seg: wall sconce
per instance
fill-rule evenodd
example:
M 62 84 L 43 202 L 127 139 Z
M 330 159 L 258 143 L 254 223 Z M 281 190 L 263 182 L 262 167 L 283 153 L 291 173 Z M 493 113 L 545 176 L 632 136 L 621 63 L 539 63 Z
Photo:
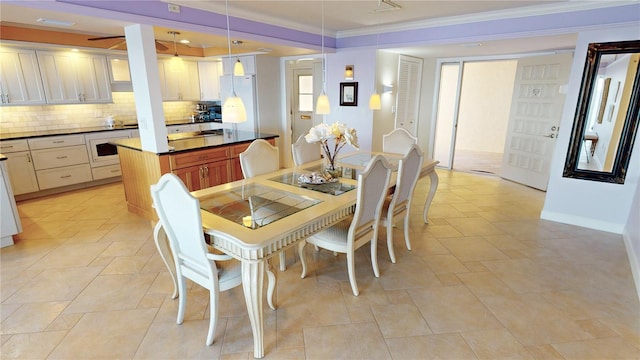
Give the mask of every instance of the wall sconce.
M 383 85 L 383 93 L 392 93 L 393 89 L 393 85 Z
M 347 65 L 346 64 L 344 76 L 345 74 L 345 80 L 353 80 L 354 78 L 354 65 Z

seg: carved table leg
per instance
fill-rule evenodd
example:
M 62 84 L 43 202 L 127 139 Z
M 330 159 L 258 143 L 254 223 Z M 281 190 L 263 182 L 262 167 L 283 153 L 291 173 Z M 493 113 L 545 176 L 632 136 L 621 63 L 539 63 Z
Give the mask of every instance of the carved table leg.
M 254 345 L 254 358 L 264 358 L 264 317 L 262 305 L 263 286 L 265 267 L 265 261 L 252 262 L 248 261 L 242 261 L 242 277 L 243 289 L 253 335 Z
M 430 180 L 430 188 L 429 193 L 425 202 L 423 212 L 423 217 L 424 223 L 428 224 L 428 218 L 427 216 L 430 205 L 435 195 L 439 181 L 438 176 L 435 170 L 435 169 L 429 174 Z

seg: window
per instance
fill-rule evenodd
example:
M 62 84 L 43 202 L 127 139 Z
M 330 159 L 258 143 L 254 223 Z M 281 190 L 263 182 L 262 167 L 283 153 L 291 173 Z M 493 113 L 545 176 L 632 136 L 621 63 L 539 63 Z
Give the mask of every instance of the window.
M 302 75 L 298 77 L 298 111 L 313 111 L 313 77 L 310 75 Z

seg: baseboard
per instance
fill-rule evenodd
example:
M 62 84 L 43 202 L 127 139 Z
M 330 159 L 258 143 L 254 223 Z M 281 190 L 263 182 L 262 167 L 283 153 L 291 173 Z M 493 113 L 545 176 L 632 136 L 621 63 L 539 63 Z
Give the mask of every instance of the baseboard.
M 622 234 L 623 238 L 630 265 L 634 281 L 637 294 L 640 300 L 640 259 L 636 258 L 634 250 L 632 244 L 632 240 L 630 235 L 626 231 Z M 640 246 L 640 244 L 637 245 Z
M 557 222 L 603 231 L 619 234 L 622 234 L 624 230 L 624 224 L 617 224 L 601 221 L 596 219 L 570 215 L 546 211 L 542 211 L 541 216 L 540 214 L 541 219 Z
M 123 179 L 119 176 L 116 177 L 98 180 L 55 188 L 29 193 L 17 195 L 14 196 L 16 202 L 20 201 L 32 199 L 67 192 L 110 183 L 119 182 Z

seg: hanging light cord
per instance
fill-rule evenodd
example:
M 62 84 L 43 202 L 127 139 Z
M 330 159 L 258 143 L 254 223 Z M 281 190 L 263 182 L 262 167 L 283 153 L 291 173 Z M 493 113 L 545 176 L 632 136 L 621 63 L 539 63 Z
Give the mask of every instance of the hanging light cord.
M 321 46 L 323 58 L 323 91 L 327 90 L 326 89 L 326 55 L 324 51 L 324 1 L 322 1 L 322 20 L 321 41 Z
M 226 19 L 227 31 L 228 43 L 229 63 L 231 63 L 231 49 L 230 30 L 229 19 L 228 4 L 228 0 L 226 0 L 225 3 Z M 235 93 L 234 77 L 232 74 L 232 96 L 236 96 Z

